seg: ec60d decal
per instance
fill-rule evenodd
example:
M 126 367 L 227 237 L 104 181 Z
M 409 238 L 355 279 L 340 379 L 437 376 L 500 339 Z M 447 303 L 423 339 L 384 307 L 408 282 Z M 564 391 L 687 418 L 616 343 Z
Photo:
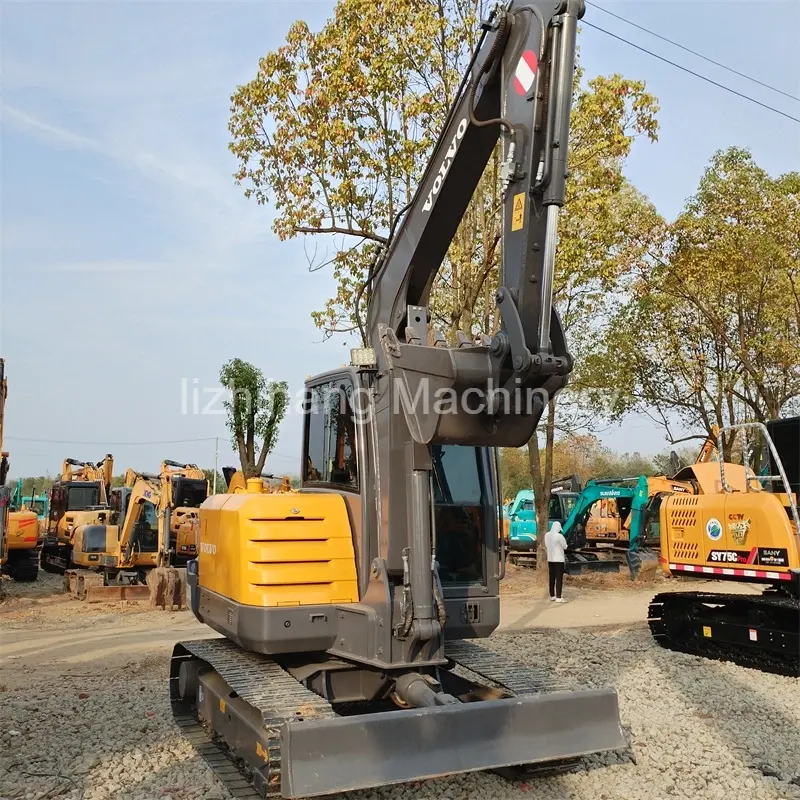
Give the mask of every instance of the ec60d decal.
M 440 190 L 444 179 L 451 165 L 467 127 L 467 119 L 465 118 L 460 122 L 457 130 L 449 146 L 444 159 L 440 167 L 431 189 L 423 206 L 423 211 L 429 211 L 432 207 L 435 198 Z

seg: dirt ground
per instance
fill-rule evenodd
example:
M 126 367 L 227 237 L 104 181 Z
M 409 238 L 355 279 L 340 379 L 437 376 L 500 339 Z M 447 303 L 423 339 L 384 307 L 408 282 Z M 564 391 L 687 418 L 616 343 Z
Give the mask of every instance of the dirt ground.
M 646 628 L 647 606 L 654 594 L 666 588 L 700 588 L 710 582 L 659 579 L 648 585 L 635 586 L 622 574 L 565 579 L 566 605 L 551 604 L 544 587 L 529 569 L 510 567 L 503 585 L 501 632 L 488 643 L 523 661 L 571 678 L 617 687 L 622 718 L 633 747 L 633 756 L 608 756 L 585 773 L 536 783 L 540 800 L 664 800 L 691 788 L 686 797 L 714 800 L 724 796 L 800 800 L 800 682 L 665 651 L 654 644 Z M 84 604 L 65 595 L 60 577 L 42 573 L 35 584 L 6 583 L 7 595 L 0 608 L 0 800 L 225 800 L 230 796 L 172 723 L 167 687 L 170 654 L 176 641 L 217 636 L 190 613 L 149 610 L 145 603 Z M 530 798 L 530 784 L 504 782 L 486 772 L 429 781 L 408 791 L 390 788 L 339 795 L 342 800 L 392 800 L 398 797 L 448 797 L 454 800 Z M 746 742 L 714 731 L 729 718 L 749 731 Z M 764 718 L 764 697 L 784 697 L 794 712 L 773 710 Z M 750 687 L 730 697 L 731 685 Z
M 550 602 L 545 578 L 538 576 L 533 569 L 508 565 L 505 579 L 501 584 L 501 630 L 578 628 L 601 626 L 646 626 L 649 603 L 657 593 L 667 591 L 719 591 L 719 583 L 695 578 L 667 577 L 658 571 L 650 582 L 632 583 L 628 572 L 587 574 L 578 576 L 565 576 L 563 596 L 568 602 L 563 605 Z M 760 593 L 763 589 L 755 585 L 737 583 L 725 585 L 725 592 Z

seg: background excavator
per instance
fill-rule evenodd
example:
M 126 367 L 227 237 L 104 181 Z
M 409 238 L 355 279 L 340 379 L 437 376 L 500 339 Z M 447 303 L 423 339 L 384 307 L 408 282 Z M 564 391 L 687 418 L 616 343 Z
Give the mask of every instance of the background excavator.
M 164 460 L 159 471 L 163 493 L 167 498 L 167 505 L 169 509 L 169 525 L 171 556 L 170 563 L 174 566 L 184 566 L 188 560 L 196 557 L 199 526 L 199 507 L 210 494 L 210 485 L 203 470 L 195 464 L 182 464 L 176 461 Z
M 197 509 L 208 496 L 209 488 L 205 474 L 194 465 L 165 460 L 158 474 L 140 473 L 129 469 L 126 474 L 125 485 L 120 491 L 114 490 L 110 524 L 85 524 L 75 529 L 71 558 L 73 567 L 65 572 L 65 585 L 73 596 L 89 602 L 122 599 L 135 599 L 151 596 L 149 586 L 171 586 L 171 595 L 181 600 L 170 604 L 180 606 L 185 592 L 185 570 L 173 569 L 185 563 L 189 548 L 196 554 Z
M 308 797 L 462 772 L 559 763 L 591 753 L 626 747 L 613 688 L 565 689 L 531 665 L 520 664 L 470 640 L 488 637 L 499 625 L 504 556 L 497 447 L 520 447 L 534 435 L 548 398 L 564 386 L 573 365 L 552 297 L 558 214 L 564 201 L 577 24 L 585 9 L 581 0 L 516 0 L 496 9 L 488 20 L 412 202 L 392 224 L 388 245 L 371 266 L 357 300 L 367 296 L 367 319 L 358 321 L 367 346 L 352 350 L 350 365 L 306 380 L 301 491 L 265 494 L 261 478 L 247 480 L 245 491 L 213 495 L 200 507 L 200 555 L 186 567 L 193 613 L 222 636 L 177 643 L 173 651 L 170 690 L 175 720 L 234 795 Z M 429 324 L 429 295 L 433 280 L 499 138 L 503 145 L 502 270 L 496 300 L 502 323 L 497 335 L 478 344 L 470 333 L 461 331 L 453 348 Z M 453 403 L 434 402 L 445 393 Z
M 39 553 L 41 542 L 39 534 L 37 513 L 23 507 L 18 490 L 13 493 L 6 484 L 10 465 L 8 452 L 3 449 L 3 437 L 5 406 L 8 390 L 4 359 L 0 359 L 0 570 L 17 581 L 28 582 L 36 580 L 38 575 Z
M 39 558 L 42 542 L 39 525 L 40 519 L 38 514 L 31 506 L 32 498 L 22 498 L 22 480 L 19 479 L 10 501 L 7 525 L 8 539 L 8 559 L 2 570 L 16 581 L 27 582 L 37 580 L 39 567 Z
M 102 524 L 110 519 L 109 501 L 114 462 L 112 454 L 107 454 L 102 460 L 95 463 L 79 461 L 71 458 L 65 459 L 62 465 L 60 479 L 53 484 L 49 492 L 49 509 L 44 531 L 44 539 L 41 555 L 41 566 L 47 572 L 63 574 L 70 564 L 75 530 L 80 526 L 93 523 Z
M 756 472 L 746 465 L 704 459 L 676 473 L 675 480 L 691 483 L 694 492 L 667 494 L 651 512 L 660 529 L 660 554 L 652 553 L 639 536 L 632 536 L 627 558 L 633 579 L 637 579 L 643 564 L 658 562 L 665 574 L 762 585 L 762 594 L 727 594 L 720 592 L 665 592 L 654 596 L 649 609 L 649 627 L 656 641 L 666 648 L 734 662 L 750 667 L 800 677 L 800 516 L 797 509 L 800 496 L 800 416 L 766 423 L 748 423 L 719 429 L 717 453 L 723 453 L 723 437 L 743 431 L 762 434 L 767 456 Z

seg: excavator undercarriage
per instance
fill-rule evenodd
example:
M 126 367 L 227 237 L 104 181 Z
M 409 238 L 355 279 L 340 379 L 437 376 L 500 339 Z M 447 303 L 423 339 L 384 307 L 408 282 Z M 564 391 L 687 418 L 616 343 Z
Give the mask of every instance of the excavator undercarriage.
M 426 673 L 410 672 L 395 674 L 355 669 L 345 662 L 335 660 L 312 666 L 241 650 L 230 640 L 223 638 L 180 643 L 172 655 L 170 694 L 175 721 L 235 797 L 308 797 L 471 771 L 496 769 L 512 765 L 553 765 L 603 749 L 622 749 L 627 746 L 617 721 L 617 696 L 612 690 L 571 688 L 534 669 L 498 656 L 492 650 L 464 640 L 447 643 L 447 666 Z M 306 685 L 341 686 L 342 702 L 334 693 L 329 701 Z M 371 714 L 360 708 L 370 702 Z M 339 681 L 330 680 L 339 671 Z
M 768 590 L 760 595 L 732 594 L 705 592 L 669 592 L 656 595 L 649 606 L 648 623 L 655 641 L 663 647 L 712 659 L 732 662 L 742 666 L 793 677 L 800 677 L 800 570 L 794 577 L 794 585 L 785 591 Z

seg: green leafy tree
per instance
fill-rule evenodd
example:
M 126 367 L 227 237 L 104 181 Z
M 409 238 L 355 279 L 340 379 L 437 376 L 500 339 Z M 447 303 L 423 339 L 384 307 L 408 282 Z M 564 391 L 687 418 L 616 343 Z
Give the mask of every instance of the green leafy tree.
M 214 493 L 214 483 L 215 469 L 202 469 L 209 484 L 209 494 Z M 225 492 L 226 488 L 224 477 L 220 471 L 216 471 L 216 492 L 217 494 Z
M 527 447 L 521 448 L 503 448 L 500 453 L 500 465 L 501 487 L 504 497 L 500 498 L 501 502 L 514 498 L 520 490 L 531 488 L 530 479 L 530 467 L 528 461 Z
M 748 151 L 732 148 L 714 154 L 697 190 L 673 225 L 653 224 L 644 258 L 633 273 L 627 300 L 610 321 L 603 343 L 586 362 L 586 374 L 598 395 L 615 389 L 609 415 L 617 419 L 632 410 L 648 413 L 665 428 L 672 443 L 685 439 L 672 429 L 679 427 L 698 432 L 689 438 L 704 439 L 717 426 L 746 421 L 765 421 L 800 409 L 800 172 L 773 178 L 757 165 Z
M 258 476 L 263 472 L 267 457 L 277 442 L 278 430 L 288 408 L 289 398 L 287 383 L 282 381 L 266 381 L 260 369 L 237 357 L 224 364 L 220 371 L 220 382 L 230 393 L 230 399 L 224 402 L 227 413 L 227 424 L 232 436 L 232 445 L 238 451 L 241 468 L 245 478 Z
M 54 476 L 46 475 L 41 476 L 31 476 L 23 478 L 22 489 L 22 496 L 28 496 L 39 495 L 43 493 L 47 493 L 55 480 Z M 12 488 L 16 488 L 16 480 L 8 481 Z

